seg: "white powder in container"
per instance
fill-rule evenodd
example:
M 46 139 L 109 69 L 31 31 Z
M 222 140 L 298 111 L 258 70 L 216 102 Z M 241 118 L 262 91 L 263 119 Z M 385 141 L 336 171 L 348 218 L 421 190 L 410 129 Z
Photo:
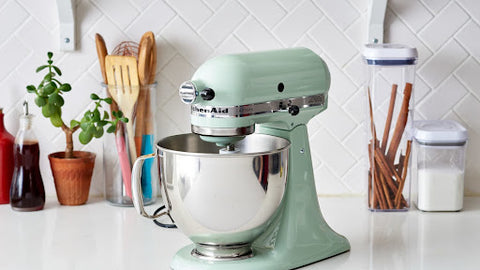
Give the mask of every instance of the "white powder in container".
M 420 210 L 427 211 L 457 211 L 462 209 L 463 205 L 464 177 L 464 171 L 456 168 L 429 168 L 425 169 L 418 169 L 418 197 L 417 206 Z

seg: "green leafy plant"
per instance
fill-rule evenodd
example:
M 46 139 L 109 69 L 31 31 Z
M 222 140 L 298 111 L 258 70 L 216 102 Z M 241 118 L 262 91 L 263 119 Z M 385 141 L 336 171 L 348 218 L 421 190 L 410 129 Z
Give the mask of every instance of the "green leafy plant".
M 71 120 L 68 127 L 62 119 L 62 108 L 65 104 L 63 95 L 73 89 L 69 83 L 63 83 L 58 79 L 62 74 L 61 69 L 53 64 L 53 52 L 47 52 L 48 57 L 47 64 L 39 66 L 36 70 L 37 73 L 46 70 L 47 72 L 37 87 L 29 84 L 26 88 L 28 93 L 36 94 L 35 103 L 41 109 L 43 116 L 50 119 L 53 126 L 61 128 L 66 136 L 66 141 L 65 158 L 73 158 L 73 133 L 80 129 L 79 140 L 82 144 L 87 144 L 94 138 L 99 138 L 103 136 L 105 127 L 108 133 L 116 132 L 116 128 L 119 121 L 127 123 L 128 119 L 124 117 L 122 111 L 112 111 L 113 117 L 110 117 L 109 111 L 102 108 L 102 104 L 112 104 L 112 98 L 100 98 L 97 94 L 93 93 L 89 97 L 95 103 L 95 107 L 91 110 L 87 110 L 79 121 L 75 120 Z

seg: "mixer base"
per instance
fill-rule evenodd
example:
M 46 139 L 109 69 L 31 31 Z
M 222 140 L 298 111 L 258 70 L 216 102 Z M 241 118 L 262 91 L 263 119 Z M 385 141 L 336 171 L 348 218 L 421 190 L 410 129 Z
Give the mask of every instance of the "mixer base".
M 240 260 L 218 261 L 211 261 L 192 256 L 191 253 L 195 247 L 193 244 L 180 249 L 174 257 L 170 267 L 171 270 L 246 270 L 281 270 L 294 269 L 314 263 L 346 252 L 349 250 L 349 246 L 339 245 L 337 243 L 329 248 L 325 248 L 325 252 L 320 255 L 318 251 L 312 250 L 308 253 L 303 253 L 303 258 L 299 258 L 297 254 L 291 256 L 278 254 L 278 253 L 271 249 L 265 250 L 254 250 L 254 256 L 250 258 Z M 316 254 L 309 254 L 311 253 L 318 253 Z

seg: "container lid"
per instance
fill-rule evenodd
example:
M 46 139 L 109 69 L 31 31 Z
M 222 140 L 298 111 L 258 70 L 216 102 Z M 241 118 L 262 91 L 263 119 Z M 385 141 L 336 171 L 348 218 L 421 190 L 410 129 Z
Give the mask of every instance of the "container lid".
M 364 47 L 363 56 L 368 65 L 378 65 L 382 66 L 401 65 L 415 65 L 418 56 L 417 49 L 409 46 L 398 44 L 366 44 Z
M 414 122 L 415 128 L 414 136 L 416 140 L 420 143 L 425 144 L 452 144 L 465 143 L 468 138 L 467 129 L 457 122 L 452 120 L 423 120 Z

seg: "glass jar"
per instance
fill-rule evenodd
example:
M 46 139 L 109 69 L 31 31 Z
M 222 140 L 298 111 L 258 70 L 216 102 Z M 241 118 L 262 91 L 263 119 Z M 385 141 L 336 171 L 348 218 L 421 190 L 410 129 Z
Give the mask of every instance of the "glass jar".
M 457 122 L 450 120 L 431 120 L 429 121 L 416 121 L 414 137 L 416 171 L 414 175 L 414 200 L 417 208 L 423 211 L 460 211 L 463 207 L 464 182 L 465 166 L 465 159 L 467 136 L 467 130 Z
M 413 93 L 417 55 L 417 50 L 403 45 L 389 44 L 367 44 L 364 49 L 363 56 L 367 67 L 368 75 L 365 90 L 367 112 L 365 124 L 367 132 L 368 159 L 369 165 L 367 169 L 368 187 L 368 208 L 372 211 L 407 211 L 410 206 L 410 171 L 411 133 L 413 122 Z
M 103 158 L 105 182 L 105 190 L 106 200 L 114 205 L 121 206 L 133 206 L 131 195 L 131 171 L 134 161 L 132 157 L 154 153 L 155 149 L 155 144 L 154 107 L 156 83 L 149 85 L 140 87 L 139 97 L 137 99 L 133 116 L 124 116 L 133 122 L 133 127 L 134 135 L 127 132 L 126 124 L 119 122 L 115 134 L 109 133 L 105 135 L 103 146 Z M 154 172 L 157 166 L 153 159 L 150 159 L 143 164 L 142 186 L 144 202 L 145 205 L 154 203 L 158 194 L 159 179 Z M 102 84 L 108 94 L 110 88 L 115 86 Z M 111 110 L 123 110 L 114 103 Z M 115 92 L 120 93 L 121 90 L 117 89 Z M 133 140 L 135 145 L 130 144 Z

